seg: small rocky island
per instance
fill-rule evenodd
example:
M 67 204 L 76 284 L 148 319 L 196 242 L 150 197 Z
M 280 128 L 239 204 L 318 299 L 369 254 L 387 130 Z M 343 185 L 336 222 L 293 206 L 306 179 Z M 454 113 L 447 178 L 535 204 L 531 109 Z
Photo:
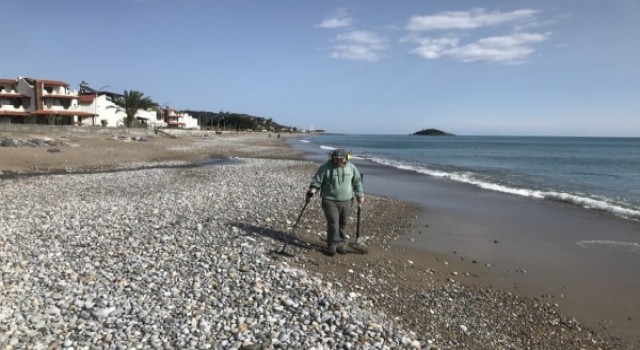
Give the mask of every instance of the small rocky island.
M 456 136 L 453 134 L 449 133 L 436 129 L 431 128 L 429 129 L 424 129 L 420 131 L 414 133 L 411 135 L 428 136 Z

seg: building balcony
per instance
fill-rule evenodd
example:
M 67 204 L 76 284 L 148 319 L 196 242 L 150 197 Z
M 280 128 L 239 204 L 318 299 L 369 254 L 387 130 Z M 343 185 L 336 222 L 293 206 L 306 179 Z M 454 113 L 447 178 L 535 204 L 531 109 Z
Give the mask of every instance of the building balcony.
M 0 116 L 13 116 L 26 117 L 30 116 L 30 113 L 22 111 L 7 111 L 3 109 L 0 109 Z
M 70 111 L 77 110 L 77 107 L 69 105 L 70 106 L 58 105 L 52 105 L 46 104 L 43 109 L 43 110 L 56 111 Z
M 27 112 L 27 109 L 23 106 L 19 106 L 17 107 L 12 104 L 0 104 L 0 111 L 11 112 Z
M 45 91 L 43 91 L 42 96 L 44 98 L 50 98 L 71 99 L 76 99 L 80 96 L 76 93 L 72 93 L 66 92 L 68 93 L 63 92 L 59 93 L 55 92 L 49 93 Z
M 29 98 L 29 96 L 24 95 L 20 93 L 15 90 L 9 90 L 9 91 L 5 89 L 6 90 L 0 90 L 0 98 Z
M 85 117 L 95 115 L 92 113 L 84 112 L 80 110 L 76 109 L 48 109 L 44 109 L 38 110 L 32 113 L 41 116 L 55 115 L 66 116 L 81 116 Z M 61 107 L 60 105 L 56 107 Z

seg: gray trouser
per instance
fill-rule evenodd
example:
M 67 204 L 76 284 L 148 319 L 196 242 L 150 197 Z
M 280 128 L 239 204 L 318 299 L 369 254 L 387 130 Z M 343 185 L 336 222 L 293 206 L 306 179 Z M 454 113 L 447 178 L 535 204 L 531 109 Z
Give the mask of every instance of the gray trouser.
M 327 222 L 327 246 L 332 246 L 337 245 L 346 239 L 346 229 L 352 206 L 352 200 L 344 201 L 334 201 L 323 199 L 322 202 L 322 206 Z

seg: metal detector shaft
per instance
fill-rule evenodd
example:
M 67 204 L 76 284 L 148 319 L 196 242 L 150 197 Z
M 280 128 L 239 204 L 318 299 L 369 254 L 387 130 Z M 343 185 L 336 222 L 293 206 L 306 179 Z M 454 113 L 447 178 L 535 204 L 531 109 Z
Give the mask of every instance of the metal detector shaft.
M 301 211 L 298 216 L 296 221 L 292 227 L 292 228 L 296 228 L 298 225 L 305 210 L 310 201 L 311 200 L 306 200 L 304 205 Z
M 307 199 L 299 215 L 298 216 L 296 221 L 292 227 L 292 229 L 295 229 L 298 225 L 305 210 L 310 201 L 311 200 Z M 294 232 L 292 232 L 288 237 L 285 243 L 280 251 L 280 255 L 284 253 L 286 248 L 290 242 L 294 234 Z
M 356 242 L 358 242 L 360 237 L 361 227 L 361 204 L 358 204 L 357 213 L 357 219 L 356 238 Z
M 357 211 L 356 234 L 355 241 L 348 244 L 348 246 L 353 253 L 362 254 L 368 254 L 368 248 L 364 245 L 360 243 L 360 237 L 362 233 L 362 203 L 358 203 Z M 364 179 L 364 174 L 361 174 L 362 180 Z
M 357 219 L 356 238 L 356 242 L 359 242 L 359 240 L 361 229 L 361 205 L 362 204 L 358 203 L 357 214 Z M 364 173 L 361 173 L 361 181 L 363 184 L 364 180 Z

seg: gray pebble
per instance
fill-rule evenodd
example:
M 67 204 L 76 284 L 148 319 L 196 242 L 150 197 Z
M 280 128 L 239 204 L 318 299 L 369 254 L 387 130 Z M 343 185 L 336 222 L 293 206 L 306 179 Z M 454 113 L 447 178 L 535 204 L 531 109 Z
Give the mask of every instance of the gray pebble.
M 107 173 L 56 175 L 5 179 L 0 204 L 0 226 L 3 232 L 0 253 L 3 259 L 3 298 L 0 304 L 0 328 L 12 332 L 11 338 L 0 338 L 0 345 L 9 345 L 39 329 L 60 329 L 41 333 L 41 337 L 31 339 L 28 347 L 37 348 L 58 342 L 63 348 L 164 349 L 198 349 L 357 348 L 356 342 L 366 336 L 367 348 L 409 349 L 421 347 L 416 335 L 399 327 L 383 314 L 374 312 L 365 297 L 354 297 L 317 276 L 270 257 L 268 252 L 281 243 L 256 233 L 255 227 L 278 227 L 284 231 L 296 208 L 286 194 L 293 188 L 302 188 L 308 181 L 304 174 L 288 169 L 305 163 L 299 161 L 256 159 L 242 159 L 231 163 L 192 168 L 148 169 Z M 340 311 L 330 308 L 342 304 Z M 370 324 L 380 325 L 372 331 Z

